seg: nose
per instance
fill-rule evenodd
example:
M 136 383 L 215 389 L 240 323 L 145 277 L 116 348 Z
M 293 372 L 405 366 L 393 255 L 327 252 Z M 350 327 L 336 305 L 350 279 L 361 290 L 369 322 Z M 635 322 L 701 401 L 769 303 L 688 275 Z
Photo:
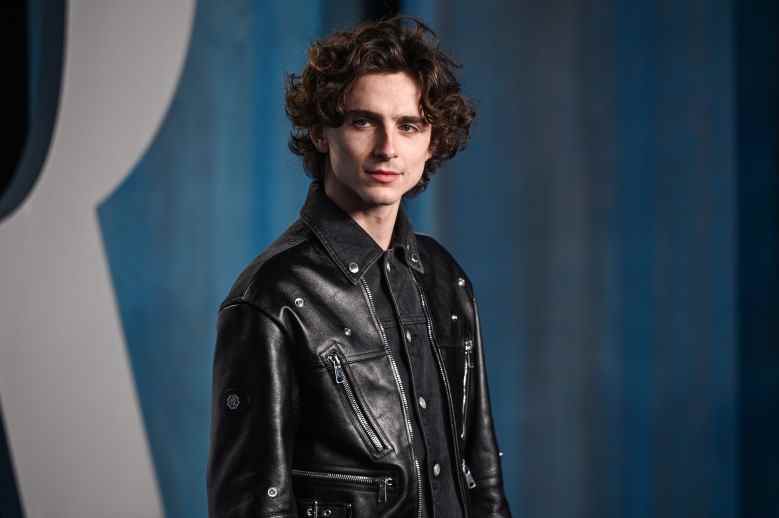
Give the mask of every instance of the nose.
M 376 139 L 374 143 L 374 148 L 373 153 L 376 158 L 383 160 L 388 160 L 397 157 L 397 154 L 395 148 L 395 138 L 391 129 L 384 128 L 376 132 Z

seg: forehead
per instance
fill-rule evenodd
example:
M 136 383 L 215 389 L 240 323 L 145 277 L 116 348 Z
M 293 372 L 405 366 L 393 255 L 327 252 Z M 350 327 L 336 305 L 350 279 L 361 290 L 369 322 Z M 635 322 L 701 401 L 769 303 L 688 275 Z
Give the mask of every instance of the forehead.
M 420 116 L 419 107 L 421 95 L 421 90 L 416 80 L 408 72 L 394 72 L 392 73 L 375 73 L 362 75 L 353 82 L 346 95 L 344 106 L 345 110 L 366 110 L 389 115 L 395 114 Z

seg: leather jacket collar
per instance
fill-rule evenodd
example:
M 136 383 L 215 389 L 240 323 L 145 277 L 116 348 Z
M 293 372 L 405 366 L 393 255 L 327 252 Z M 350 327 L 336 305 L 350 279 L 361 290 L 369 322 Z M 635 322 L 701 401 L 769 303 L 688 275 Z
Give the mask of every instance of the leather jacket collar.
M 355 285 L 359 282 L 363 274 L 382 255 L 382 250 L 369 234 L 362 229 L 355 221 L 326 195 L 322 182 L 315 181 L 311 183 L 305 203 L 300 212 L 301 218 L 313 232 L 346 277 Z M 396 250 L 408 266 L 420 273 L 425 273 L 418 251 L 416 237 L 402 204 L 399 208 L 390 247 Z

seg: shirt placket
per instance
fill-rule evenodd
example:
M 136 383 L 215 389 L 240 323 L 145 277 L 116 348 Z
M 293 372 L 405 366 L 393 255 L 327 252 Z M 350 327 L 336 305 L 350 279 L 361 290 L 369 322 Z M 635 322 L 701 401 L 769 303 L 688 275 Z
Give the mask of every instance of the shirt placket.
M 415 403 L 415 450 L 419 459 L 423 462 L 427 504 L 426 514 L 438 517 L 457 518 L 461 515 L 450 458 L 447 431 L 448 424 L 442 391 L 427 332 L 427 325 L 423 308 L 409 269 L 390 249 L 384 253 L 380 261 L 384 286 L 394 319 L 391 347 L 402 360 L 409 388 Z

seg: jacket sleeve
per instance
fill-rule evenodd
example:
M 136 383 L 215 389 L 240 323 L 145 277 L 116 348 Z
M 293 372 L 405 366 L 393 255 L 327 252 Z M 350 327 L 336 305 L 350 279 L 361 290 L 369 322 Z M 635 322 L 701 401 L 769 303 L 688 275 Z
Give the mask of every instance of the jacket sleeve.
M 209 518 L 276 517 L 297 517 L 290 472 L 299 410 L 297 384 L 288 339 L 278 323 L 253 305 L 240 300 L 224 304 L 219 312 L 213 370 L 212 415 L 207 481 Z
M 470 515 L 482 518 L 509 518 L 511 514 L 504 492 L 499 450 L 497 445 L 489 395 L 482 337 L 477 304 L 474 297 L 473 304 L 476 326 L 475 333 L 476 343 L 473 361 L 475 369 L 471 419 L 466 436 L 465 457 L 476 485 L 470 492 Z

